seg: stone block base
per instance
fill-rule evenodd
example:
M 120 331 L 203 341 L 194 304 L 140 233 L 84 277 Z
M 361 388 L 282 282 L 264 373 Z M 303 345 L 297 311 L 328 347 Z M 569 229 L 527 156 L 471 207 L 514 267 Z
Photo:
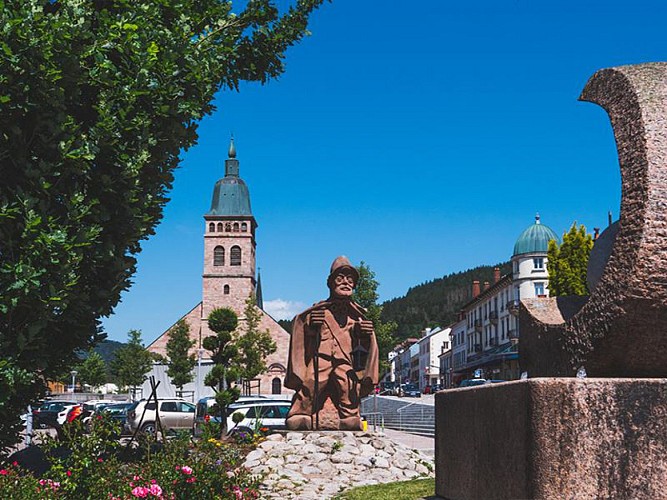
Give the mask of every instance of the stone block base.
M 617 498 L 650 499 L 667 498 L 667 379 L 607 379 L 537 378 L 526 380 L 439 392 L 436 396 L 436 440 L 435 444 L 436 494 L 447 499 L 574 498 Z

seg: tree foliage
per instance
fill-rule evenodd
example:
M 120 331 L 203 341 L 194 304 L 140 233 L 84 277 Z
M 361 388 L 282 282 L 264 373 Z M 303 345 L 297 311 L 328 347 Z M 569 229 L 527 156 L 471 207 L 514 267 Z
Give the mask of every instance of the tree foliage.
M 93 351 L 90 351 L 83 361 L 76 366 L 77 376 L 81 383 L 96 387 L 105 383 L 107 379 L 107 371 L 105 362 L 99 354 Z
M 377 292 L 378 282 L 375 278 L 375 274 L 366 263 L 362 261 L 358 267 L 359 277 L 352 299 L 367 310 L 367 318 L 373 322 L 378 345 L 380 368 L 380 374 L 386 372 L 389 367 L 388 358 L 388 354 L 398 341 L 396 336 L 397 328 L 397 324 L 393 321 L 383 322 L 381 318 L 382 312 L 382 306 L 377 304 L 379 296 Z
M 386 322 L 395 321 L 398 326 L 398 338 L 403 339 L 410 337 L 418 337 L 420 331 L 427 327 L 444 326 L 456 321 L 458 313 L 463 305 L 472 299 L 472 280 L 486 281 L 493 283 L 494 268 L 499 266 L 502 276 L 512 271 L 510 262 L 506 262 L 492 266 L 481 266 L 461 272 L 454 273 L 411 287 L 407 292 L 405 296 L 392 299 L 383 303 L 382 320 Z
M 585 295 L 589 293 L 586 279 L 589 256 L 593 246 L 592 236 L 586 232 L 585 225 L 578 226 L 575 221 L 568 232 L 563 234 L 562 242 L 559 246 L 555 240 L 549 241 L 547 256 L 547 268 L 549 276 L 549 296 L 577 295 Z
M 32 381 L 15 393 L 36 398 L 43 387 L 41 377 L 53 377 L 76 362 L 75 351 L 86 350 L 100 339 L 98 318 L 111 313 L 122 292 L 129 287 L 141 241 L 155 232 L 182 152 L 197 142 L 197 121 L 214 110 L 213 98 L 220 89 L 237 89 L 242 81 L 264 82 L 282 73 L 285 50 L 305 35 L 309 15 L 324 0 L 299 0 L 282 15 L 270 0 L 250 0 L 234 14 L 231 2 L 216 0 L 6 0 L 0 2 L 0 214 L 0 351 L 3 361 L 0 380 L 23 370 L 40 375 L 20 379 Z M 15 425 L 19 417 L 0 414 L 0 439 L 4 438 L 3 426 Z
M 190 349 L 197 343 L 190 338 L 190 329 L 188 324 L 184 320 L 180 320 L 168 331 L 168 341 L 166 345 L 167 361 L 168 365 L 167 374 L 171 379 L 172 383 L 181 391 L 184 385 L 192 381 L 194 377 L 192 371 L 196 363 L 196 359 L 194 355 L 189 353 Z
M 147 373 L 152 370 L 153 358 L 150 352 L 145 349 L 141 339 L 141 332 L 138 330 L 130 330 L 128 333 L 128 340 L 127 344 L 117 350 L 110 367 L 112 375 L 119 386 L 124 387 L 136 387 L 143 384 Z
M 216 390 L 216 401 L 224 429 L 228 406 L 238 399 L 240 392 L 239 387 L 234 384 L 243 380 L 250 380 L 266 370 L 265 358 L 276 350 L 276 345 L 268 330 L 260 330 L 261 311 L 257 308 L 254 296 L 250 296 L 246 301 L 246 306 L 244 310 L 245 321 L 239 328 L 237 314 L 229 308 L 221 308 L 213 310 L 210 314 L 208 320 L 209 328 L 217 334 L 203 339 L 203 347 L 211 352 L 211 356 L 214 366 L 205 378 L 205 384 L 212 387 Z

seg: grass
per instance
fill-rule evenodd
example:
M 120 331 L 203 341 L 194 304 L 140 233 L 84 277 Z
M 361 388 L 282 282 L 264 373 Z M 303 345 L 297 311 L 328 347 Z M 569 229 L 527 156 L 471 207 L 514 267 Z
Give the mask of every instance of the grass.
M 354 488 L 343 493 L 336 497 L 335 500 L 415 500 L 435 495 L 435 478 L 429 478 L 427 479 L 422 479 L 368 486 Z

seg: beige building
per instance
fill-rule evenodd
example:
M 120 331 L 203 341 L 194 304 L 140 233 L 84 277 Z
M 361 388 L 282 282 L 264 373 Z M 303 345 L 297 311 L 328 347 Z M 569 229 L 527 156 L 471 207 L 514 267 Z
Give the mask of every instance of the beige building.
M 196 397 L 212 394 L 212 390 L 203 386 L 203 380 L 211 365 L 208 351 L 201 348 L 202 339 L 214 333 L 208 328 L 207 317 L 213 309 L 225 307 L 234 310 L 239 318 L 239 328 L 243 329 L 245 302 L 251 294 L 255 294 L 261 313 L 260 329 L 269 331 L 277 346 L 276 352 L 267 358 L 267 371 L 255 380 L 247 382 L 243 391 L 255 394 L 284 394 L 293 392 L 282 387 L 288 359 L 289 335 L 274 319 L 262 310 L 261 289 L 256 278 L 256 232 L 258 225 L 252 213 L 248 188 L 239 175 L 239 162 L 236 158 L 236 151 L 232 139 L 229 150 L 229 157 L 225 163 L 225 176 L 215 183 L 210 211 L 204 215 L 204 254 L 202 292 L 202 300 L 181 317 L 189 324 L 191 337 L 197 342 L 193 351 L 201 360 L 196 378 L 200 381 L 185 386 L 183 391 Z M 165 356 L 168 339 L 168 329 L 146 348 L 152 352 Z M 153 374 L 166 386 L 170 386 L 164 365 L 156 365 Z M 171 395 L 176 392 L 173 386 L 159 391 L 163 395 Z M 144 387 L 144 398 L 149 389 Z

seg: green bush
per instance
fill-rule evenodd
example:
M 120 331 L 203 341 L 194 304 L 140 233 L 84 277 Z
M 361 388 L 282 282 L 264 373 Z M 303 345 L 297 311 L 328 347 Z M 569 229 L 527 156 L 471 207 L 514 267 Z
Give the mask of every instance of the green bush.
M 90 434 L 84 434 L 79 425 L 69 425 L 64 429 L 62 442 L 49 439 L 42 445 L 52 466 L 42 477 L 37 477 L 15 464 L 0 465 L 0 491 L 3 497 L 14 500 L 51 499 L 129 499 L 136 498 L 193 499 L 259 499 L 258 487 L 260 478 L 252 475 L 242 466 L 243 456 L 239 450 L 214 439 L 205 440 L 195 443 L 185 436 L 180 436 L 162 443 L 150 439 L 127 451 L 115 438 L 119 429 L 114 422 L 105 417 L 93 421 Z M 55 448 L 63 445 L 72 453 L 62 459 L 54 455 Z

